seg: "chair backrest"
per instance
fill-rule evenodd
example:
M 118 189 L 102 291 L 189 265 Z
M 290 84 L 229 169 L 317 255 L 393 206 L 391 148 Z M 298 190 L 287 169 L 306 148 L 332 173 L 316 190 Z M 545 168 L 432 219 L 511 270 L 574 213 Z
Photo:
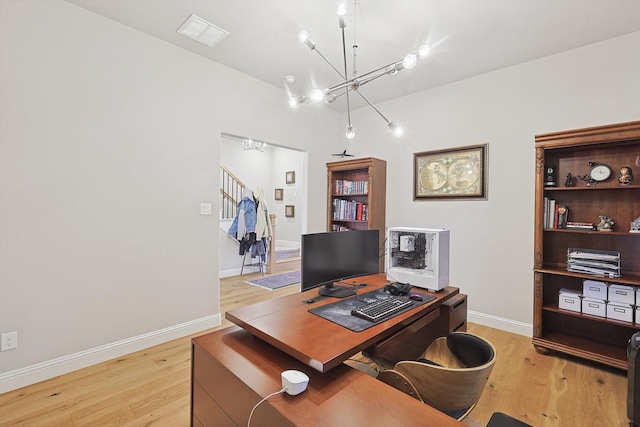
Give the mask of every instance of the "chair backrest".
M 465 333 L 454 333 L 445 338 L 438 338 L 425 352 L 423 357 L 437 364 L 431 364 L 413 361 L 401 361 L 395 365 L 394 370 L 400 373 L 410 380 L 424 402 L 429 405 L 444 412 L 448 412 L 466 410 L 472 407 L 478 402 L 495 363 L 496 352 L 491 343 L 479 337 Z

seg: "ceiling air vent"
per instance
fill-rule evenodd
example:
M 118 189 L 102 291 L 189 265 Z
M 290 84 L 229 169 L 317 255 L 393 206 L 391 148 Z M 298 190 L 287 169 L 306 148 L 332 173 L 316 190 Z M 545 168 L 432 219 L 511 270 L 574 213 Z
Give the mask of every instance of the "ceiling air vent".
M 208 46 L 212 47 L 229 34 L 228 32 L 216 26 L 197 16 L 192 14 L 182 25 L 177 31 L 179 33 Z

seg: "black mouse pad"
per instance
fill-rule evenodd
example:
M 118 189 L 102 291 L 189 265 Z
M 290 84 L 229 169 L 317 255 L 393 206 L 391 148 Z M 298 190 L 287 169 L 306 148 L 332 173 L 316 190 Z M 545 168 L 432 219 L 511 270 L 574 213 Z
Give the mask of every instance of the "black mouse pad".
M 367 303 L 375 302 L 376 300 L 389 298 L 390 294 L 382 289 L 358 295 L 357 299 L 353 297 L 337 300 L 336 302 L 310 309 L 308 311 L 325 319 L 356 332 L 361 332 L 377 324 L 381 323 L 418 306 L 423 305 L 435 299 L 434 296 L 412 291 L 411 293 L 417 293 L 421 295 L 423 299 L 422 301 L 413 301 L 414 305 L 406 308 L 396 313 L 389 317 L 373 322 L 352 315 L 351 311 Z M 401 296 L 400 298 L 409 300 L 409 296 Z

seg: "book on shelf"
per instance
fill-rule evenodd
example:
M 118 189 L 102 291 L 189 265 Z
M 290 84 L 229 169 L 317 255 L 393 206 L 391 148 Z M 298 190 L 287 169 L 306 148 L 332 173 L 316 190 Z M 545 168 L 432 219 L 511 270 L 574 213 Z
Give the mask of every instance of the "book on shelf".
M 350 231 L 350 228 L 346 227 L 342 225 L 333 224 L 331 228 L 333 232 L 339 232 Z
M 568 206 L 561 204 L 554 199 L 550 199 L 546 196 L 543 201 L 543 227 L 547 229 L 558 229 L 567 228 L 569 210 Z
M 336 220 L 364 221 L 368 221 L 368 205 L 365 203 L 357 202 L 352 200 L 340 199 L 333 199 L 333 219 Z
M 368 181 L 361 181 L 339 180 L 335 180 L 335 194 L 342 195 L 347 195 L 351 194 L 356 195 L 362 195 L 368 193 Z
M 567 221 L 565 229 L 584 230 L 594 230 L 596 225 L 592 222 L 581 222 Z

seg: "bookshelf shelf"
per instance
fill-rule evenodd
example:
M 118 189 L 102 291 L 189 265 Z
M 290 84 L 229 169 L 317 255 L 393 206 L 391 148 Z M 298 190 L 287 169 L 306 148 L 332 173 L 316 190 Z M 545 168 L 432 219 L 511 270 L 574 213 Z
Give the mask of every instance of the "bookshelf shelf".
M 631 167 L 636 176 L 636 180 L 640 180 L 640 170 L 635 166 L 640 152 L 640 121 L 546 134 L 536 136 L 536 174 L 534 244 L 534 320 L 533 343 L 540 353 L 561 352 L 623 369 L 627 369 L 626 346 L 630 337 L 640 326 L 632 322 L 626 322 L 560 309 L 558 294 L 561 288 L 582 292 L 582 282 L 587 279 L 640 287 L 640 233 L 629 233 L 630 222 L 640 217 L 640 184 L 622 186 L 617 181 L 618 172 L 623 166 Z M 567 252 L 568 248 L 620 252 L 621 278 L 609 278 L 567 271 Z M 583 176 L 588 172 L 590 162 L 602 163 L 611 166 L 615 175 L 607 181 L 591 186 L 581 179 L 574 179 L 571 187 L 544 187 L 545 170 L 549 165 L 554 167 L 560 180 L 566 176 Z M 565 220 L 571 222 L 598 223 L 602 214 L 614 220 L 613 231 L 569 229 L 547 226 L 552 211 L 549 207 L 549 200 L 568 209 Z
M 534 346 L 541 352 L 556 351 L 601 363 L 621 369 L 627 369 L 626 343 L 624 346 L 597 343 L 584 337 L 579 337 L 569 333 L 560 333 L 555 331 L 542 337 L 534 337 L 533 342 Z
M 615 235 L 616 236 L 624 236 L 632 238 L 640 238 L 640 233 L 618 232 L 614 231 L 610 232 L 603 232 L 595 230 L 583 230 L 563 229 L 545 228 L 543 232 L 562 233 L 569 233 L 586 234 L 592 236 L 601 236 L 603 237 Z
M 577 191 L 581 192 L 588 191 L 600 191 L 607 190 L 605 191 L 613 190 L 630 191 L 640 189 L 640 185 L 630 185 L 626 186 L 614 185 L 612 186 L 609 182 L 609 185 L 604 185 L 589 187 L 545 187 L 544 190 L 545 193 L 551 192 L 564 191 Z
M 625 272 L 624 269 L 620 278 L 610 279 L 580 273 L 567 271 L 565 263 L 561 266 L 544 266 L 544 268 L 534 269 L 534 272 L 544 274 L 549 274 L 559 276 L 564 276 L 586 280 L 590 279 L 595 280 L 610 281 L 622 284 L 627 284 L 635 286 L 640 286 L 640 275 L 636 272 Z
M 596 316 L 591 315 L 558 308 L 556 303 L 555 307 L 551 305 L 547 306 L 543 306 L 543 310 L 548 312 L 557 313 L 564 316 L 568 316 L 581 319 L 594 321 L 595 322 L 630 328 L 629 329 L 630 331 L 629 336 L 631 336 L 640 326 L 632 322 L 628 322 Z

